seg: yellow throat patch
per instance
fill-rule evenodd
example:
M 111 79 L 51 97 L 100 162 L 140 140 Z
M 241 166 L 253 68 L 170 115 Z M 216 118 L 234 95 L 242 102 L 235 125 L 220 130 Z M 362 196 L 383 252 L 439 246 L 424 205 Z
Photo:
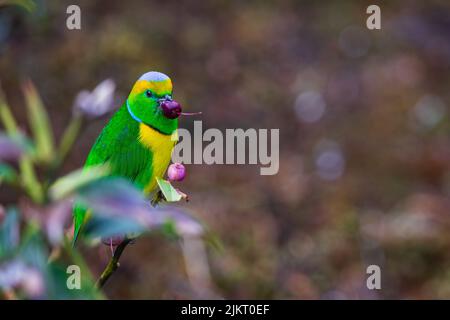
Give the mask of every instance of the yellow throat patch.
M 152 175 L 149 182 L 144 189 L 144 193 L 148 194 L 154 190 L 157 184 L 155 177 L 162 178 L 170 162 L 173 149 L 178 139 L 178 134 L 176 129 L 172 135 L 165 135 L 142 123 L 140 123 L 139 132 L 139 141 L 145 146 L 151 150 L 153 154 L 152 165 Z

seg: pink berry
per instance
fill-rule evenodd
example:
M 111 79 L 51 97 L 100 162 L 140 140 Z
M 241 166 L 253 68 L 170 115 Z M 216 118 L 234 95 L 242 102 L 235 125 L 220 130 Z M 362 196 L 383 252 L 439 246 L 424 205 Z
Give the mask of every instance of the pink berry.
M 171 164 L 168 169 L 168 177 L 170 181 L 181 181 L 185 178 L 185 174 L 186 174 L 185 168 L 182 164 L 178 163 L 173 163 L 175 164 Z

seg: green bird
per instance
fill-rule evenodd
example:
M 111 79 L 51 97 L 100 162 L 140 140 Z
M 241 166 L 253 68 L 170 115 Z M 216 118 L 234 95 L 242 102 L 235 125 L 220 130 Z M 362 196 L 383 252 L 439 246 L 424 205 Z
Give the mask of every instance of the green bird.
M 152 71 L 144 74 L 136 81 L 127 99 L 120 109 L 115 113 L 99 135 L 88 156 L 84 168 L 108 163 L 111 171 L 110 175 L 126 178 L 147 195 L 156 189 L 157 183 L 156 178 L 162 178 L 170 162 L 172 151 L 177 140 L 178 116 L 183 114 L 180 104 L 172 99 L 173 88 L 171 79 L 165 74 Z M 81 229 L 89 215 L 89 209 L 76 204 L 73 211 L 74 227 L 74 234 L 73 243 L 75 244 Z

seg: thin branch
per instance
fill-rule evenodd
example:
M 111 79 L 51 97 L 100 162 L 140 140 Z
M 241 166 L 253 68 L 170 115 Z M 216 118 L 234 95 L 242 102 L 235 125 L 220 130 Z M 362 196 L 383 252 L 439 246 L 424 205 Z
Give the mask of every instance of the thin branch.
M 127 238 L 121 242 L 117 247 L 115 250 L 113 255 L 99 278 L 96 283 L 96 287 L 101 289 L 109 278 L 115 271 L 120 265 L 119 260 L 125 248 L 132 240 Z
M 123 252 L 126 247 L 133 239 L 125 238 L 116 248 L 113 255 L 96 283 L 96 287 L 99 289 L 103 287 L 106 282 L 110 277 L 117 269 L 120 265 L 119 260 Z M 163 196 L 161 191 L 158 191 L 155 196 L 151 203 L 154 208 L 160 201 L 164 200 L 164 196 Z

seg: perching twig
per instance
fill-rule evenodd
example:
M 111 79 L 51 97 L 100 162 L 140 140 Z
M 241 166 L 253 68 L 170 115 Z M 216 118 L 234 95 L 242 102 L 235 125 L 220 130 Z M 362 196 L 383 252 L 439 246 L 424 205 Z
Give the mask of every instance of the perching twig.
M 120 265 L 119 260 L 125 248 L 133 239 L 125 238 L 117 247 L 114 252 L 110 260 L 99 278 L 96 283 L 96 287 L 99 289 L 103 287 L 106 282 L 109 278 L 116 270 Z M 165 198 L 162 195 L 161 191 L 158 191 L 151 203 L 154 207 L 162 200 Z
M 112 274 L 119 266 L 119 260 L 125 248 L 132 240 L 133 239 L 125 238 L 117 247 L 115 250 L 113 255 L 99 278 L 96 283 L 96 287 L 99 288 L 99 289 L 103 287 L 106 282 Z

